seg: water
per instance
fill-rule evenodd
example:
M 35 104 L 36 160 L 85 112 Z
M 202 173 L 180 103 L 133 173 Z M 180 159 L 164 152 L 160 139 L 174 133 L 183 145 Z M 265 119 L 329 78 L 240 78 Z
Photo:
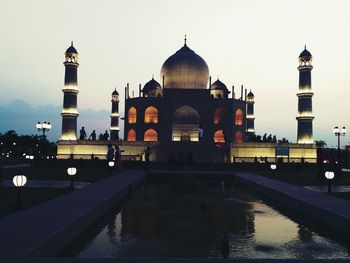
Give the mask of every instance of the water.
M 220 258 L 224 257 L 235 258 L 321 259 L 326 258 L 349 258 L 349 245 L 342 242 L 330 239 L 328 234 L 320 234 L 313 228 L 297 222 L 280 213 L 271 206 L 266 204 L 258 197 L 232 182 L 206 181 L 194 178 L 186 178 L 167 182 L 161 181 L 149 181 L 139 188 L 125 204 L 112 215 L 107 224 L 99 228 L 97 234 L 89 237 L 83 248 L 77 253 L 77 257 L 92 258 L 137 257 Z

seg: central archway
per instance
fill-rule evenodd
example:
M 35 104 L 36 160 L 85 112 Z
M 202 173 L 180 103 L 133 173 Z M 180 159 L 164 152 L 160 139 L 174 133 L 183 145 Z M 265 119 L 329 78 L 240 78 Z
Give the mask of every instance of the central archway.
M 195 109 L 187 105 L 184 105 L 175 110 L 172 117 L 172 141 L 198 141 L 198 135 L 199 123 L 200 119 L 199 114 Z

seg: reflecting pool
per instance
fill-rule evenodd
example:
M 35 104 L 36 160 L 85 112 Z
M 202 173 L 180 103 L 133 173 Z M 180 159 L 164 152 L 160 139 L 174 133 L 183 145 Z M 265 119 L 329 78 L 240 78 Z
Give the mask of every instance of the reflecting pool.
M 262 201 L 262 198 L 231 181 L 213 181 L 203 180 L 193 177 L 189 177 L 170 181 L 149 180 L 135 191 L 129 199 L 124 202 L 121 209 L 117 209 L 108 220 L 107 224 L 99 227 L 93 236 L 88 237 L 83 248 L 79 248 L 78 257 L 91 258 L 134 257 L 174 257 L 185 258 L 189 257 L 204 258 L 286 258 L 309 259 L 334 258 L 349 258 L 349 245 L 336 238 L 331 239 L 327 233 L 318 234 L 316 228 L 307 223 L 300 223 L 300 217 L 296 216 L 297 220 L 293 220 Z

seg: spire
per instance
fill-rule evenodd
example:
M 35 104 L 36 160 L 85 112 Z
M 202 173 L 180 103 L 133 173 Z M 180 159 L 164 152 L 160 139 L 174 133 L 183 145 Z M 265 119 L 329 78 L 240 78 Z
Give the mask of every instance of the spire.
M 185 47 L 187 44 L 187 37 L 185 33 L 184 43 Z
M 306 45 L 305 43 L 304 48 L 306 51 Z
M 73 39 L 71 42 L 71 46 L 73 47 Z

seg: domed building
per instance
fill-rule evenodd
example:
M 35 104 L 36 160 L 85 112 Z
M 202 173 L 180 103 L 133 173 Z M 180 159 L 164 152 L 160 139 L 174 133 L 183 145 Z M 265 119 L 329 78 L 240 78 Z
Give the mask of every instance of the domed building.
M 254 109 L 255 101 L 254 92 L 245 90 L 242 85 L 236 96 L 234 86 L 230 89 L 223 81 L 218 78 L 212 83 L 208 65 L 205 60 L 188 46 L 185 39 L 184 45 L 176 52 L 165 60 L 161 68 L 159 79 L 153 77 L 144 86 L 140 85 L 138 89 L 138 96 L 134 96 L 134 90 L 130 93 L 129 83 L 125 88 L 125 93 L 124 126 L 124 138 L 119 138 L 119 94 L 116 88 L 111 95 L 110 134 L 109 138 L 103 136 L 97 140 L 96 135 L 87 141 L 82 135 L 78 136 L 77 120 L 79 115 L 77 101 L 79 91 L 78 82 L 78 53 L 73 44 L 66 50 L 64 64 L 65 69 L 63 94 L 62 123 L 62 130 L 57 150 L 57 158 L 81 158 L 85 159 L 96 158 L 105 159 L 107 150 L 109 144 L 119 145 L 124 160 L 144 160 L 146 147 L 151 147 L 151 160 L 164 162 L 169 160 L 171 155 L 179 160 L 191 155 L 194 162 L 208 163 L 215 162 L 257 162 L 258 157 L 264 157 L 264 161 L 301 162 L 316 162 L 316 147 L 313 141 L 313 124 L 312 99 L 313 93 L 311 87 L 312 54 L 305 48 L 299 56 L 299 67 L 298 114 L 296 118 L 298 122 L 298 143 L 260 142 L 256 140 L 254 123 L 255 119 Z
M 226 142 L 241 143 L 247 140 L 246 115 L 247 102 L 243 94 L 243 86 L 241 90 L 241 95 L 239 99 L 234 98 L 234 87 L 230 93 L 227 87 L 222 81 L 218 80 L 212 84 L 208 66 L 204 59 L 194 51 L 189 48 L 185 40 L 184 46 L 166 59 L 161 68 L 159 82 L 153 78 L 139 89 L 139 97 L 129 97 L 129 87 L 126 88 L 125 111 L 124 140 L 130 142 L 138 141 L 149 142 L 158 142 L 158 156 L 163 156 L 162 159 L 167 158 L 172 150 L 185 151 L 190 147 L 195 152 L 194 147 L 199 149 L 197 154 L 204 154 L 200 159 L 212 158 L 205 152 L 212 147 L 214 151 L 222 143 Z

